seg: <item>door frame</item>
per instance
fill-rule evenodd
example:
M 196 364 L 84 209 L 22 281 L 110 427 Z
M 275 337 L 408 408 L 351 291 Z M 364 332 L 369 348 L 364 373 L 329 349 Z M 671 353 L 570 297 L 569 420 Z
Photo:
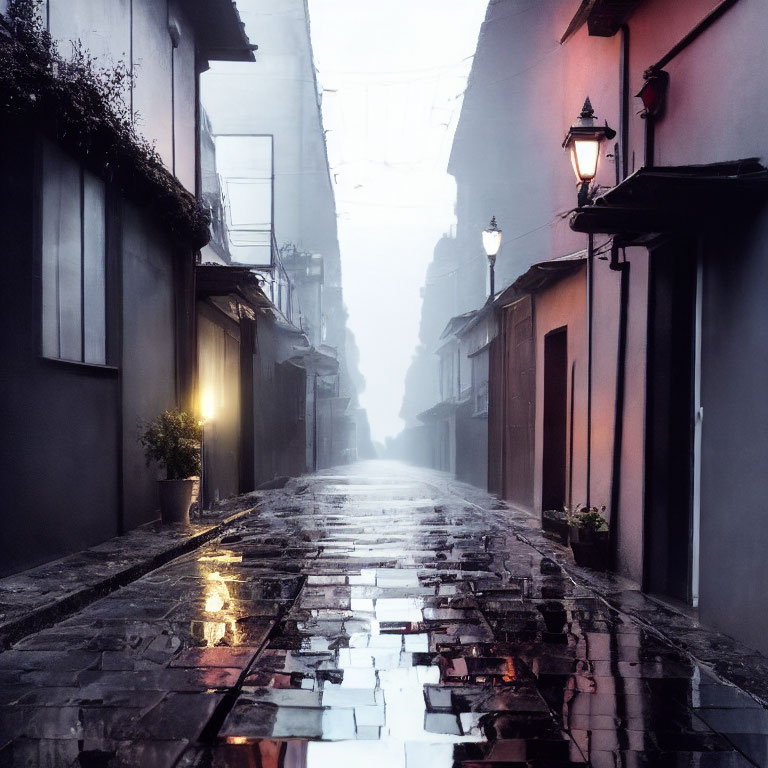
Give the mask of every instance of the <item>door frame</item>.
M 700 413 L 701 262 L 698 243 L 692 238 L 665 238 L 649 247 L 645 440 L 643 539 L 643 590 L 693 605 L 698 599 L 698 572 L 700 436 L 696 415 Z

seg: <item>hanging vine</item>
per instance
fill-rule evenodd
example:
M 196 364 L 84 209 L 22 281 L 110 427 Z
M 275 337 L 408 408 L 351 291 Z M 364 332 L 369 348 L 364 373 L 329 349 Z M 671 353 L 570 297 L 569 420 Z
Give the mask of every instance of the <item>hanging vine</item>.
M 128 96 L 134 85 L 134 77 L 125 62 L 103 67 L 79 42 L 73 45 L 72 57 L 65 58 L 42 23 L 39 9 L 41 0 L 10 0 L 7 13 L 0 15 L 0 110 L 4 117 L 16 116 L 30 120 L 41 132 L 57 142 L 105 180 L 114 184 L 128 197 L 151 208 L 178 242 L 195 250 L 208 243 L 210 218 L 207 209 L 165 168 L 156 147 L 136 131 L 137 114 L 131 114 Z

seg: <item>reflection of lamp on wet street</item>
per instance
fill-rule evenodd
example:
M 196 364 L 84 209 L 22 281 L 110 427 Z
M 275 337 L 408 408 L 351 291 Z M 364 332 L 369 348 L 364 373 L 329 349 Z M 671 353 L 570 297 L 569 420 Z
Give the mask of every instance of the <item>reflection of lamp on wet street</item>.
M 202 393 L 200 407 L 201 415 L 200 424 L 202 428 L 201 437 L 201 464 L 198 500 L 199 516 L 202 517 L 204 506 L 204 493 L 207 489 L 205 486 L 206 464 L 205 439 L 206 435 L 206 425 L 213 419 L 215 411 L 214 407 L 212 391 L 207 390 Z
M 214 614 L 201 622 L 202 636 L 208 647 L 215 647 L 228 636 L 229 642 L 236 642 L 236 633 L 235 616 L 228 611 L 231 598 L 226 578 L 218 570 L 207 574 L 204 599 L 205 598 L 204 610 L 206 614 Z

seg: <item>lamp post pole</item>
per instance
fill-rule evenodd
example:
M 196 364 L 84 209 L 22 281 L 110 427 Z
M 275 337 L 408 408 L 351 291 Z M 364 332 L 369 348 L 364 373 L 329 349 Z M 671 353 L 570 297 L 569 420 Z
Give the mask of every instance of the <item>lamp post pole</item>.
M 495 296 L 495 264 L 497 255 L 501 245 L 502 231 L 498 228 L 495 217 L 493 215 L 489 227 L 482 231 L 482 241 L 488 259 L 489 267 L 489 294 L 488 301 L 492 302 Z
M 495 293 L 495 256 L 488 256 L 489 266 L 489 273 L 490 289 L 489 293 L 490 295 L 490 299 L 493 300 Z
M 205 486 L 204 480 L 205 476 L 205 430 L 206 422 L 204 418 L 201 422 L 201 454 L 200 477 L 198 495 L 198 515 L 201 521 L 203 517 L 204 498 Z
M 576 123 L 570 127 L 562 146 L 569 151 L 572 165 L 579 187 L 577 197 L 577 203 L 580 208 L 590 205 L 590 185 L 597 173 L 601 141 L 615 138 L 616 132 L 608 127 L 607 123 L 603 126 L 598 125 L 591 103 L 587 96 Z M 586 481 L 586 506 L 591 507 L 591 468 L 593 339 L 594 271 L 594 242 L 593 235 L 589 233 L 587 248 L 587 340 L 588 347 L 587 372 Z

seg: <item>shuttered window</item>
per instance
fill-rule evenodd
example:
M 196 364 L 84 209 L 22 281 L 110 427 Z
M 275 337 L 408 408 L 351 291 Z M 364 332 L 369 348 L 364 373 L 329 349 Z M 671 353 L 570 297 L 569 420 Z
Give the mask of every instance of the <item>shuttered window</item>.
M 105 192 L 104 183 L 51 143 L 46 141 L 43 152 L 42 238 L 42 352 L 45 357 L 95 364 L 106 364 L 106 269 Z

